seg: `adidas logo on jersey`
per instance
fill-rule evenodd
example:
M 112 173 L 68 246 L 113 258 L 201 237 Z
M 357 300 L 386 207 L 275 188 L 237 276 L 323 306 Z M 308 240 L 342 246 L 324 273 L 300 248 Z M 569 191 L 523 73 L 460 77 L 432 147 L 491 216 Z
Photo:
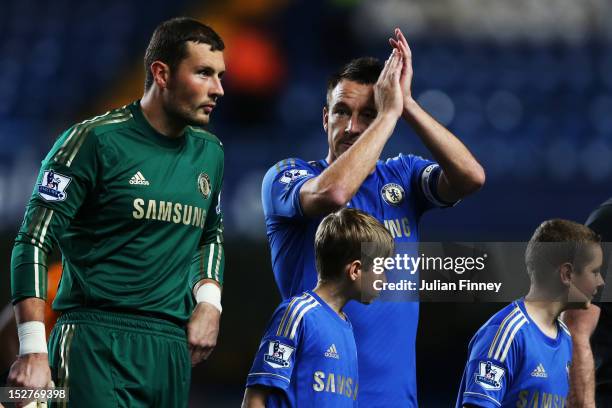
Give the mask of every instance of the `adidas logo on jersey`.
M 130 184 L 135 185 L 150 185 L 149 181 L 146 180 L 140 171 L 138 171 L 129 181 Z
M 324 353 L 325 357 L 331 358 L 338 359 L 340 358 L 336 348 L 335 344 L 332 344 L 327 350 L 327 351 Z
M 547 374 L 542 364 L 541 363 L 532 371 L 531 376 L 536 377 L 543 378 L 547 378 Z

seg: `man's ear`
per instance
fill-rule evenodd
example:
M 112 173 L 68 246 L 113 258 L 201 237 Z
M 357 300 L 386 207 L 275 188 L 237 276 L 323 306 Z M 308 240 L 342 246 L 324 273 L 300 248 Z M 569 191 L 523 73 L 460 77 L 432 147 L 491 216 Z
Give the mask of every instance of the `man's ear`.
M 328 125 L 329 113 L 327 106 L 324 106 L 323 109 L 323 114 L 322 118 L 323 122 L 323 126 L 326 133 L 328 129 Z
M 574 272 L 574 268 L 572 263 L 567 262 L 563 264 L 558 268 L 560 278 L 563 285 L 568 287 L 571 285 L 572 277 L 572 273 Z
M 170 76 L 170 69 L 168 65 L 160 61 L 155 61 L 151 64 L 150 68 L 155 84 L 161 89 L 167 88 L 168 80 Z
M 354 282 L 360 279 L 361 273 L 361 262 L 360 260 L 356 260 L 347 265 L 346 269 L 348 277 L 352 282 Z

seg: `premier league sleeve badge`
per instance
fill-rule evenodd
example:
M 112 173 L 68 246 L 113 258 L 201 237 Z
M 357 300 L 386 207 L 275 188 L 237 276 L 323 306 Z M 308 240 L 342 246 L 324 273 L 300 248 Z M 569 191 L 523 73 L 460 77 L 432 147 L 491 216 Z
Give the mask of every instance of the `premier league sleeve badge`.
M 268 342 L 268 352 L 264 356 L 264 361 L 269 365 L 274 368 L 287 368 L 291 366 L 291 356 L 295 350 L 294 348 L 285 344 L 281 343 L 277 340 L 273 340 Z
M 500 390 L 501 388 L 502 379 L 505 373 L 505 369 L 499 366 L 494 364 L 490 361 L 480 361 L 478 373 L 475 374 L 475 382 L 483 388 L 487 390 Z
M 65 190 L 71 181 L 70 177 L 57 173 L 52 170 L 45 170 L 41 182 L 38 186 L 38 195 L 46 201 L 52 202 L 63 201 L 66 199 L 67 194 Z

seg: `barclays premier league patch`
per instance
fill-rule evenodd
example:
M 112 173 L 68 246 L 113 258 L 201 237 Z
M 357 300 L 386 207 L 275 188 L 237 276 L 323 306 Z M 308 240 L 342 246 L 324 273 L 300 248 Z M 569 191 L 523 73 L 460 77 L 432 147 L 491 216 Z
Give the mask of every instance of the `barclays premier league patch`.
M 287 170 L 283 172 L 283 176 L 281 177 L 279 181 L 284 184 L 288 184 L 295 180 L 302 178 L 308 175 L 309 175 L 308 170 L 304 169 L 290 169 L 292 170 Z
M 505 372 L 504 368 L 498 366 L 489 361 L 480 361 L 478 373 L 475 374 L 475 382 L 483 388 L 487 390 L 497 390 L 501 389 L 501 382 Z
M 288 368 L 291 364 L 290 359 L 295 349 L 292 347 L 279 342 L 278 340 L 269 341 L 268 348 L 268 352 L 264 356 L 264 361 L 269 365 L 274 368 Z
M 43 176 L 41 183 L 38 186 L 38 193 L 40 197 L 47 201 L 53 202 L 65 200 L 67 195 L 65 191 L 71 181 L 70 177 L 57 173 L 52 170 L 45 170 Z

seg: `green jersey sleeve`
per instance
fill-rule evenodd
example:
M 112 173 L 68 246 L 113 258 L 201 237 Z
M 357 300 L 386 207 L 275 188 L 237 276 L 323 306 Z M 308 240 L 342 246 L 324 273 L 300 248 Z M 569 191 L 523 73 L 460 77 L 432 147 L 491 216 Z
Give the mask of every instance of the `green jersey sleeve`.
M 34 189 L 27 206 L 24 218 L 14 244 L 11 260 L 11 288 L 12 302 L 16 303 L 25 298 L 31 297 L 46 298 L 47 284 L 47 256 L 62 234 L 70 224 L 90 192 L 94 190 L 99 166 L 96 137 L 91 130 L 90 124 L 86 121 L 70 128 L 59 137 L 42 163 Z M 120 115 L 110 115 L 110 120 L 122 120 Z
M 223 215 L 221 209 L 221 190 L 223 181 L 224 167 L 224 159 L 222 154 L 218 163 L 218 175 L 213 193 L 213 201 L 210 206 L 211 210 L 207 215 L 202 235 L 198 247 L 198 249 L 192 260 L 190 272 L 190 283 L 192 289 L 201 279 L 211 279 L 216 281 L 222 286 L 225 264 L 225 257 L 223 245 Z

